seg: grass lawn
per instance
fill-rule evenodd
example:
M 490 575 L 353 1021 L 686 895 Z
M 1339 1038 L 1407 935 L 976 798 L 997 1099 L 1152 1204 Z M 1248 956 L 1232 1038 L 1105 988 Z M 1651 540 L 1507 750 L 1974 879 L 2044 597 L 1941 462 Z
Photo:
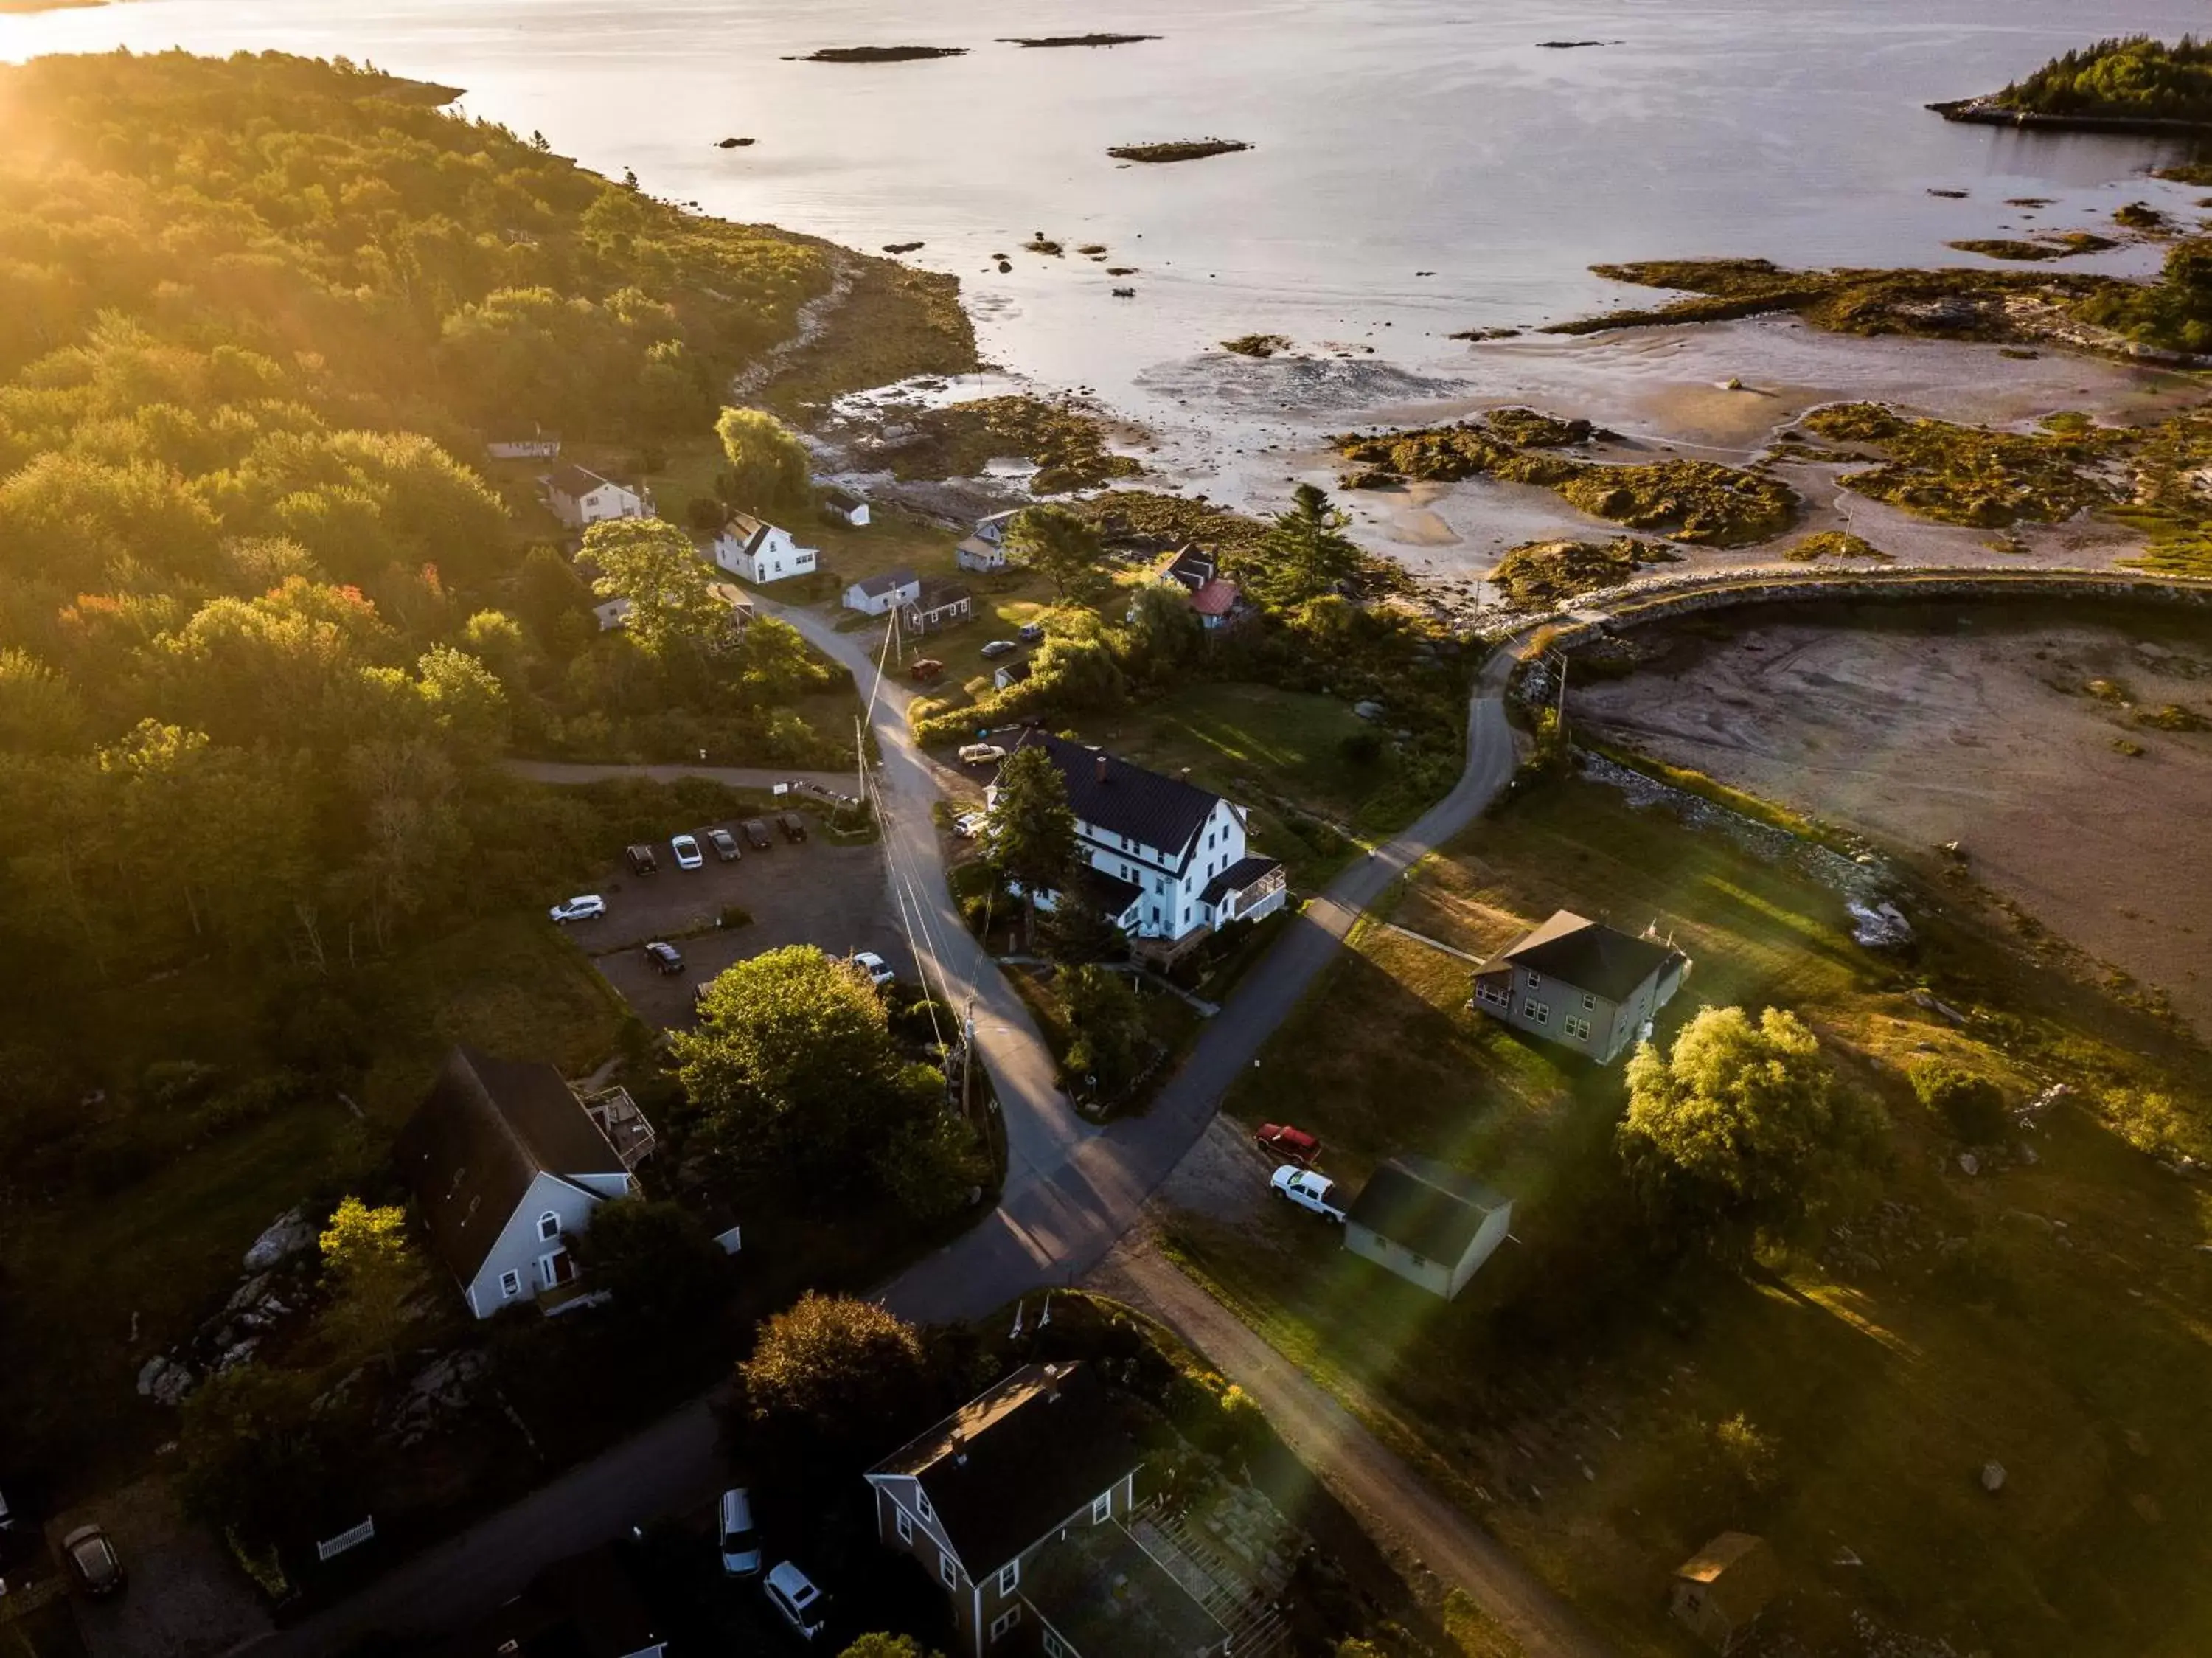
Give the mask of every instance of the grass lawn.
M 1478 1173 L 1516 1198 L 1515 1239 L 1448 1305 L 1343 1253 L 1334 1229 L 1279 1213 L 1256 1222 L 1178 1214 L 1167 1242 L 1188 1266 L 1463 1500 L 1631 1654 L 1687 1651 L 1662 1617 L 1670 1568 L 1723 1527 L 1753 1529 L 1775 1544 L 1795 1592 L 1776 1615 L 1816 1651 L 1847 1638 L 1850 1612 L 1970 1651 L 2171 1655 L 2212 1649 L 2212 1599 L 2202 1521 L 2212 1501 L 2212 1196 L 2127 1148 L 2085 1109 L 2059 1106 L 2030 1137 L 2039 1161 L 1964 1175 L 1951 1146 L 1902 1086 L 1897 1062 L 1923 1048 L 1954 1052 L 2027 1090 L 2011 1048 L 1983 1045 L 1911 1003 L 1894 967 L 1851 943 L 1838 899 L 1788 870 L 1578 782 L 1534 792 L 1419 872 L 1395 911 L 1401 923 L 1477 952 L 1559 905 L 1671 931 L 1697 964 L 1669 1024 L 1710 1001 L 1792 1006 L 1820 1030 L 1850 1082 L 1880 1094 L 1893 1116 L 1889 1160 L 1844 1210 L 1849 1240 L 1808 1239 L 1742 1279 L 1652 1265 L 1610 1151 L 1621 1079 L 1465 1011 L 1468 965 L 1371 923 L 1224 1105 L 1243 1121 L 1292 1116 L 1327 1142 L 1326 1167 L 1354 1192 L 1374 1161 L 1399 1149 L 1430 1152 Z M 2123 1015 L 1995 956 L 1995 948 L 1932 913 L 1921 924 L 1939 995 L 1965 975 L 2010 985 L 2009 1009 L 2058 1045 L 2129 1043 Z M 1746 1482 L 1716 1452 L 1713 1426 L 1741 1414 L 1773 1448 L 1771 1482 Z M 1995 1497 L 1978 1480 L 1990 1460 L 2009 1476 Z
M 453 1042 L 469 1041 L 512 1057 L 545 1056 L 576 1075 L 614 1051 L 622 1016 L 611 992 L 574 946 L 534 915 L 496 917 L 468 926 L 381 968 L 369 992 L 372 1060 L 356 1098 L 362 1121 L 331 1093 L 318 1092 L 258 1123 L 198 1135 L 187 1125 L 132 1120 L 121 1137 L 156 1144 L 161 1154 L 144 1173 L 75 1190 L 61 1202 L 20 1204 L 0 1234 L 0 1284 L 6 1285 L 6 1363 L 0 1366 L 0 1407 L 73 1488 L 135 1468 L 154 1443 L 173 1434 L 173 1418 L 135 1396 L 135 1375 L 145 1360 L 184 1337 L 238 1279 L 242 1252 L 279 1213 L 310 1195 L 331 1196 L 377 1175 L 388 1144 Z M 264 1063 L 253 1013 L 258 999 L 205 964 L 104 998 L 131 1003 L 128 1018 L 87 1008 L 87 1027 L 126 1034 L 131 1053 L 85 1039 L 126 1080 L 155 1060 L 188 1057 L 247 1071 Z

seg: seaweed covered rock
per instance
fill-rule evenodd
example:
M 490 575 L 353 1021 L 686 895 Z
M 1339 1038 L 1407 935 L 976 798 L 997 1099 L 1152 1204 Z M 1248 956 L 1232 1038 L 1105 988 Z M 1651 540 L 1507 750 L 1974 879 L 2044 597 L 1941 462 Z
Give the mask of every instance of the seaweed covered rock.
M 1041 495 L 1096 487 L 1116 479 L 1139 475 L 1144 468 L 1133 458 L 1112 453 L 1106 446 L 1103 425 L 1092 411 L 1073 401 L 1049 402 L 1031 397 L 1008 394 L 915 412 L 908 422 L 915 434 L 890 451 L 887 458 L 896 476 L 907 479 L 935 479 L 975 475 L 993 460 L 1019 455 L 1038 466 L 1030 487 Z
M 1784 557 L 1796 562 L 1812 563 L 1826 558 L 1889 563 L 1893 557 L 1856 534 L 1844 531 L 1824 531 L 1809 535 L 1784 550 Z
M 2130 441 L 2135 434 L 2099 429 L 2085 420 L 2054 417 L 2036 434 L 2008 433 L 1901 414 L 1882 405 L 1857 403 L 1814 411 L 1801 422 L 1804 429 L 1832 442 L 1870 448 L 1886 458 L 1882 465 L 1841 477 L 1843 486 L 1933 521 L 1986 527 L 2003 527 L 2024 521 L 2055 523 L 2115 498 L 2115 488 L 2096 470 Z
M 1542 609 L 1589 591 L 1618 585 L 1632 578 L 1639 569 L 1656 564 L 1680 561 L 1680 556 L 1662 544 L 1620 536 L 1609 541 L 1555 539 L 1527 543 L 1510 550 L 1493 570 L 1490 578 L 1504 601 L 1514 608 Z

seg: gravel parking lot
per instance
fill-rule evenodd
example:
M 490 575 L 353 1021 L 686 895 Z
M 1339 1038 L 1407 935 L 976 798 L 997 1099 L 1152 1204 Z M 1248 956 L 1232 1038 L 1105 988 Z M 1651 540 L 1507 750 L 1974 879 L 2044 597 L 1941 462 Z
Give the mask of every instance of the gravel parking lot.
M 809 818 L 809 839 L 793 844 L 773 832 L 772 850 L 761 853 L 745 844 L 736 820 L 696 829 L 708 858 L 701 870 L 681 871 L 665 842 L 655 844 L 660 869 L 650 877 L 611 872 L 597 888 L 609 901 L 605 917 L 571 926 L 577 942 L 640 1017 L 666 1027 L 690 1023 L 692 990 L 734 962 L 789 944 L 811 943 L 833 954 L 872 949 L 904 978 L 914 976 L 915 964 L 896 917 L 880 845 L 833 845 Z M 684 972 L 664 976 L 647 960 L 641 946 L 655 938 L 672 942 L 684 957 Z M 716 826 L 731 829 L 744 850 L 740 860 L 724 863 L 706 844 L 705 830 Z M 725 908 L 739 906 L 754 918 L 749 924 L 724 930 L 718 923 Z

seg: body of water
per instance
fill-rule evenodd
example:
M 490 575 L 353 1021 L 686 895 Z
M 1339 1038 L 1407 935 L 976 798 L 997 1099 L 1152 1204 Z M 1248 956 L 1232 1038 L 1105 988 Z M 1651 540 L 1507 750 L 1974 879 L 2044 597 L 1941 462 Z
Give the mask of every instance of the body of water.
M 2204 21 L 2190 0 L 979 0 L 924 6 L 884 0 L 134 0 L 0 21 L 0 56 L 126 46 L 336 53 L 467 88 L 464 107 L 708 211 L 813 232 L 863 248 L 921 240 L 916 262 L 961 275 L 990 357 L 1048 385 L 1086 387 L 1142 419 L 1190 414 L 1186 363 L 1227 334 L 1271 331 L 1429 375 L 1454 375 L 1469 358 L 1453 330 L 1536 324 L 1632 296 L 1587 274 L 1593 261 L 1677 255 L 1761 254 L 1793 263 L 1923 264 L 1950 259 L 1947 240 L 2097 223 L 2136 195 L 2183 206 L 2194 196 L 2140 177 L 2162 154 L 2157 143 L 1957 126 L 1922 111 L 1928 100 L 1991 89 L 2063 48 L 2124 29 L 2176 34 Z M 1170 167 L 1117 164 L 1109 144 L 1209 136 L 1250 141 L 1253 151 Z M 964 46 L 965 57 L 880 66 L 786 61 L 822 46 Z M 1101 29 L 1164 36 L 1112 49 L 1021 50 L 996 38 Z M 2149 270 L 2157 249 L 2138 246 L 2084 268 Z M 1066 245 L 1061 259 L 1021 251 L 1036 232 Z M 2054 198 L 2031 216 L 2007 198 Z M 1111 250 L 1105 263 L 1074 253 L 1092 241 Z

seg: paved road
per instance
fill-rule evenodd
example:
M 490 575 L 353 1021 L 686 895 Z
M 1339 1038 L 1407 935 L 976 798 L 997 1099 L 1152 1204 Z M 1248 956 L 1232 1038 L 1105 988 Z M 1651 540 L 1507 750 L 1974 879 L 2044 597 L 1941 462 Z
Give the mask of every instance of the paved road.
M 1091 1284 L 1160 1319 L 1255 1399 L 1285 1443 L 1386 1547 L 1394 1543 L 1450 1587 L 1462 1588 L 1517 1638 L 1528 1658 L 1609 1658 L 1610 1646 L 1499 1542 L 1433 1490 L 1419 1473 L 1376 1439 L 1341 1404 L 1134 1234 L 1090 1277 Z
M 1405 832 L 1346 871 L 1305 909 L 1231 997 L 1146 1115 L 1097 1129 L 1083 1122 L 1057 1088 L 1049 1052 L 1025 1009 L 952 909 L 929 808 L 939 795 L 934 766 L 908 741 L 903 716 L 909 692 L 886 680 L 873 716 L 884 759 L 878 771 L 890 880 L 920 911 L 915 944 L 956 1005 L 975 995 L 977 1045 L 992 1073 L 1006 1118 L 1010 1166 L 1000 1206 L 955 1243 L 893 1281 L 882 1299 L 908 1318 L 941 1321 L 979 1315 L 1030 1289 L 1072 1283 L 1090 1271 L 1139 1218 L 1145 1201 L 1195 1142 L 1224 1093 L 1313 984 L 1360 913 L 1397 877 L 1472 821 L 1510 778 L 1516 759 L 1501 694 L 1510 661 L 1501 655 L 1486 670 L 1471 703 L 1465 769 L 1455 788 Z M 709 1499 L 715 1463 L 712 1402 L 703 1398 L 392 1572 L 348 1602 L 251 1648 L 258 1658 L 311 1658 L 372 1631 L 447 1628 L 511 1597 L 544 1564 L 590 1547 L 627 1524 Z M 866 696 L 873 679 L 869 634 L 840 634 L 820 615 L 763 604 L 854 672 Z M 775 771 L 681 766 L 642 768 L 664 780 L 689 773 L 756 785 Z M 1480 1579 L 1464 1583 L 1481 1599 Z

